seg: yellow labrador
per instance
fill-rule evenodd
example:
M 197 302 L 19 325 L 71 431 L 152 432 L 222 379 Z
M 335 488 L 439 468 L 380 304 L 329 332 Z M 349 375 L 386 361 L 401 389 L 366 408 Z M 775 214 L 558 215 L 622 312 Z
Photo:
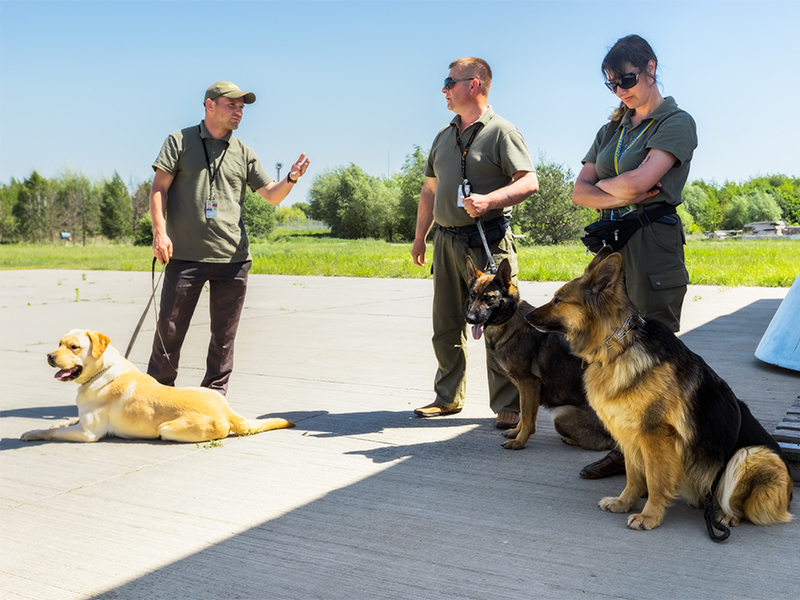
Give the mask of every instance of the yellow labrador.
M 224 438 L 231 434 L 242 435 L 295 426 L 292 422 L 279 418 L 248 420 L 234 412 L 223 395 L 207 388 L 177 388 L 162 385 L 150 376 L 143 373 L 109 344 L 109 337 L 97 332 L 82 330 L 71 330 L 61 340 L 58 349 L 47 355 L 48 363 L 59 370 L 54 377 L 61 381 L 74 381 L 80 385 L 76 400 L 80 416 L 47 429 L 29 431 L 21 436 L 21 440 L 61 440 L 81 442 L 94 442 L 107 435 L 128 438 L 161 439 L 182 442 L 200 442 Z

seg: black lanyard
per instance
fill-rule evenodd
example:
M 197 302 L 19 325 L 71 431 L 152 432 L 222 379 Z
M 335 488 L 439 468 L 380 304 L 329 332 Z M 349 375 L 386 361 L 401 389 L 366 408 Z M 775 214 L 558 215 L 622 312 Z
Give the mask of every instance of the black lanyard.
M 198 124 L 198 130 L 201 135 L 201 141 L 203 148 L 208 169 L 208 173 L 210 190 L 210 197 L 214 198 L 214 181 L 220 170 L 228 149 L 229 145 L 225 147 L 215 172 L 212 168 L 212 164 L 209 158 L 204 138 L 202 136 L 202 132 L 200 127 Z
M 461 153 L 461 163 L 462 177 L 465 181 L 467 180 L 466 169 L 466 157 L 472 143 L 479 129 L 480 129 L 483 124 L 477 123 L 463 151 L 461 151 L 460 145 L 460 141 L 459 128 L 456 124 L 456 139 L 459 150 Z

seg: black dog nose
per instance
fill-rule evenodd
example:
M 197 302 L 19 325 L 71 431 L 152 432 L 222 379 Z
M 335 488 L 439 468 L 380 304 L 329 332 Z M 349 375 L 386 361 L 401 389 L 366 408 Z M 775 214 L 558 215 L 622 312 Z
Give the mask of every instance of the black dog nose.
M 52 366 L 56 366 L 55 363 L 55 353 L 52 353 L 52 352 L 47 354 L 47 360 L 49 365 Z

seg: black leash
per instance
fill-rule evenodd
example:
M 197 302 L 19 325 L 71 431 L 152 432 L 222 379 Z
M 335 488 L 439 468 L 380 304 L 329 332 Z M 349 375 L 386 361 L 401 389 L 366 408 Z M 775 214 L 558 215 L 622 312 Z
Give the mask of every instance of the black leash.
M 494 275 L 497 271 L 493 258 L 485 233 L 482 221 L 478 216 L 475 219 L 480 236 L 485 250 L 487 255 L 491 272 Z
M 721 542 L 726 540 L 730 535 L 730 529 L 719 522 L 716 518 L 714 503 L 713 498 L 721 478 L 727 466 L 726 464 L 718 473 L 712 485 L 711 489 L 706 496 L 704 507 L 704 515 L 708 533 L 711 539 L 716 542 Z M 714 531 L 715 529 L 721 532 L 719 534 Z
M 154 298 L 158 284 L 160 282 L 164 271 L 163 266 L 158 283 L 155 280 L 155 273 L 156 257 L 153 257 L 151 270 L 152 292 L 145 308 L 134 331 L 131 339 L 129 343 L 124 358 L 128 358 L 139 333 L 145 318 Z
M 478 123 L 474 127 L 473 131 L 465 147 L 462 152 L 460 145 L 459 125 L 455 125 L 456 144 L 461 154 L 461 166 L 463 185 L 465 191 L 470 185 L 466 172 L 466 157 L 479 129 L 482 129 L 482 124 Z M 480 236 L 488 259 L 491 272 L 494 276 L 497 270 L 493 258 L 480 217 L 476 217 L 475 219 Z M 466 195 L 472 194 L 470 190 Z

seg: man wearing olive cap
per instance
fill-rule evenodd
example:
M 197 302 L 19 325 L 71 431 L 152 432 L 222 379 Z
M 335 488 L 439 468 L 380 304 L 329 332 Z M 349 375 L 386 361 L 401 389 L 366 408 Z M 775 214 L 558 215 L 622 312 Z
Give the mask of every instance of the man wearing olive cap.
M 209 288 L 211 341 L 208 350 L 206 372 L 201 385 L 226 394 L 233 367 L 233 346 L 246 291 L 248 272 L 252 263 L 242 213 L 248 186 L 273 206 L 280 203 L 308 168 L 309 161 L 303 153 L 289 170 L 286 179 L 275 183 L 266 172 L 255 153 L 232 135 L 242 120 L 244 105 L 256 102 L 255 93 L 243 91 L 230 81 L 218 81 L 207 88 L 204 99 L 205 117 L 201 123 L 170 134 L 153 165 L 155 173 L 150 195 L 154 256 L 166 265 L 157 328 L 147 372 L 162 384 L 174 386 L 182 346 L 201 292 L 207 283 Z

